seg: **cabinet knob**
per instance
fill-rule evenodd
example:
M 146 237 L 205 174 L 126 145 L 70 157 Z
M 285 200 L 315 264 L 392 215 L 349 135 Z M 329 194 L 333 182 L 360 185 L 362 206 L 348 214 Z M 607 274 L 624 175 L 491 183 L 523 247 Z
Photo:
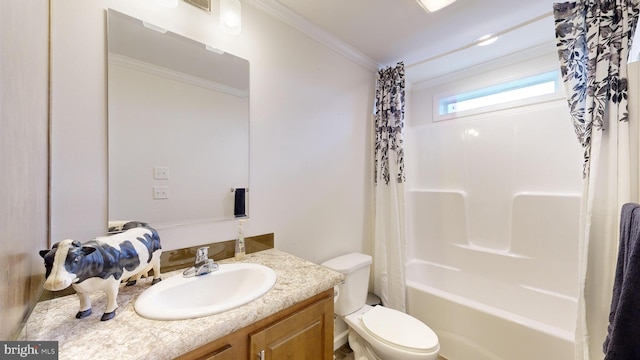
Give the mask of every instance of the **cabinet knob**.
M 259 355 L 257 355 L 259 360 L 264 360 L 265 358 L 265 352 L 266 351 L 262 350 L 257 354 Z

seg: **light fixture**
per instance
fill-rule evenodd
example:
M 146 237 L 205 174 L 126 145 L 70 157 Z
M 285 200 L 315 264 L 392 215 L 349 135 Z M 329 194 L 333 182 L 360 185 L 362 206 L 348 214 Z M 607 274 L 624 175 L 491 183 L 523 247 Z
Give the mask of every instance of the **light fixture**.
M 178 0 L 155 0 L 156 3 L 160 6 L 170 8 L 174 8 L 178 6 Z
M 486 46 L 491 44 L 495 42 L 498 38 L 499 37 L 493 34 L 486 34 L 476 39 L 474 42 L 476 42 L 476 45 L 481 46 Z
M 220 27 L 225 33 L 235 35 L 240 34 L 241 30 L 241 4 L 240 0 L 220 0 L 219 5 L 219 23 Z M 211 0 L 184 0 L 185 2 L 209 13 L 211 13 Z M 155 0 L 156 4 L 165 7 L 177 7 L 179 0 Z M 451 2 L 456 0 L 447 0 Z
M 220 16 L 219 20 L 220 22 L 220 26 L 225 33 L 236 35 L 241 32 L 241 5 L 240 0 L 220 0 Z
M 215 53 L 221 55 L 225 53 L 224 51 L 218 48 L 213 47 L 209 45 L 205 45 L 205 49 L 207 50 Z
M 416 0 L 423 8 L 425 10 L 429 12 L 434 12 L 439 10 L 455 2 L 457 0 Z
M 163 34 L 167 32 L 167 30 L 158 26 L 152 24 L 145 21 L 142 22 L 142 23 L 144 27 L 158 32 Z
M 211 12 L 211 0 L 183 0 L 187 3 L 196 7 L 209 13 Z

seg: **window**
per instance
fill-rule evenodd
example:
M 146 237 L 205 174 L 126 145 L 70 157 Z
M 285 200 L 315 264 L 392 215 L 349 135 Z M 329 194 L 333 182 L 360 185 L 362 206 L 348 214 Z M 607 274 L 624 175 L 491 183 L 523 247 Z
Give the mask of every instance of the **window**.
M 444 97 L 440 97 L 436 96 L 437 104 L 437 112 L 435 117 L 435 121 L 448 119 L 462 113 L 476 113 L 536 102 L 536 101 L 545 99 L 545 96 L 553 95 L 558 92 L 559 84 L 559 71 L 552 71 L 541 74 L 466 92 Z

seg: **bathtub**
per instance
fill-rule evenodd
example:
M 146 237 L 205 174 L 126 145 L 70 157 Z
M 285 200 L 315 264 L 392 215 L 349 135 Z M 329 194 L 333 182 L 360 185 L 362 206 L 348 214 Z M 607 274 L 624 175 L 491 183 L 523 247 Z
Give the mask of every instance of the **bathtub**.
M 502 198 L 503 203 L 474 203 L 471 195 L 461 190 L 439 190 L 418 189 L 409 191 L 408 261 L 406 265 L 407 289 L 407 312 L 430 326 L 439 336 L 442 356 L 450 360 L 562 360 L 573 359 L 574 333 L 577 311 L 578 278 L 577 269 L 579 214 L 581 198 L 579 194 L 563 193 L 520 192 Z
M 441 349 L 440 355 L 450 360 L 562 360 L 573 359 L 574 347 L 574 327 L 577 304 L 576 299 L 568 295 L 517 283 L 485 277 L 454 267 L 423 260 L 412 259 L 406 265 L 407 287 L 407 312 L 425 323 L 435 331 L 439 338 Z

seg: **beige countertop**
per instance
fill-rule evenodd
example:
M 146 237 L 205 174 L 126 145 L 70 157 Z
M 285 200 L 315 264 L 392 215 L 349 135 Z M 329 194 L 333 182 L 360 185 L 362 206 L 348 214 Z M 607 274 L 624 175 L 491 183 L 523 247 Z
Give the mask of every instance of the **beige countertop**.
M 133 308 L 136 296 L 150 286 L 151 278 L 144 278 L 139 284 L 129 287 L 121 285 L 118 296 L 118 307 L 115 318 L 108 321 L 99 321 L 106 306 L 106 296 L 100 292 L 92 293 L 93 314 L 83 319 L 74 318 L 79 306 L 78 296 L 72 295 L 39 302 L 32 313 L 23 330 L 19 340 L 40 341 L 58 341 L 60 359 L 171 359 L 267 317 L 335 286 L 343 279 L 343 275 L 329 269 L 275 249 L 249 254 L 243 262 L 259 263 L 270 267 L 277 273 L 277 281 L 273 288 L 260 298 L 240 307 L 222 313 L 195 319 L 172 321 L 149 320 L 138 315 Z M 182 270 L 163 274 L 162 278 L 181 274 Z M 222 264 L 234 262 L 233 258 L 218 262 Z

